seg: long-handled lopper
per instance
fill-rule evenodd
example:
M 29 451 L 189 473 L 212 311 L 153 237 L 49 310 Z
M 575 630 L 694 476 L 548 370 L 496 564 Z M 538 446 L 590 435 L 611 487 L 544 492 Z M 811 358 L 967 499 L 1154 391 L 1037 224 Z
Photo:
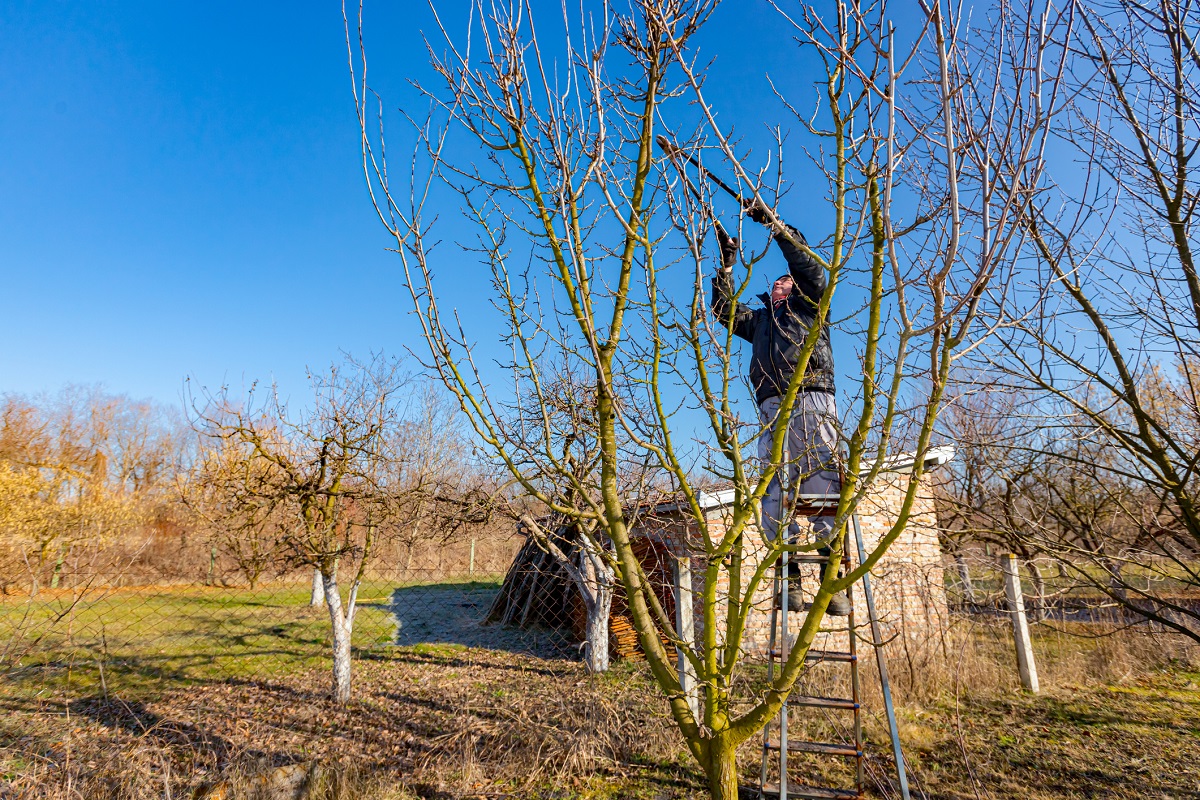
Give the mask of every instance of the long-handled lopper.
M 666 155 L 670 156 L 679 168 L 677 158 L 681 156 L 698 169 L 703 176 L 722 189 L 744 206 L 748 203 L 740 194 L 704 167 L 692 156 L 670 142 L 665 135 L 659 134 L 656 138 L 656 142 Z M 680 167 L 680 172 L 691 191 L 699 197 L 698 193 L 682 169 Z
M 685 186 L 694 197 L 704 211 L 712 220 L 715 227 L 721 236 L 727 236 L 721 223 L 710 212 L 700 192 L 692 182 L 683 166 L 678 160 L 681 156 L 696 167 L 703 175 L 729 194 L 744 206 L 746 202 L 738 193 L 702 166 L 691 156 L 671 143 L 666 136 L 661 134 L 656 137 L 656 142 L 664 154 L 670 157 L 680 176 Z

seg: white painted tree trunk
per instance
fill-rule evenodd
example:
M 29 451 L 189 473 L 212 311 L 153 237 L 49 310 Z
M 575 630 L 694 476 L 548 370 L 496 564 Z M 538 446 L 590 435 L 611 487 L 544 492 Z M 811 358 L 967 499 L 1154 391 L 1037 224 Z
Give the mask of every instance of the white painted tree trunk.
M 314 568 L 313 572 L 309 605 L 312 606 L 318 606 L 324 604 L 325 600 L 325 593 L 321 571 L 319 568 Z
M 566 572 L 583 599 L 586 614 L 583 661 L 590 673 L 606 672 L 610 665 L 609 642 L 609 624 L 612 600 L 616 579 L 615 571 L 605 561 L 602 546 L 581 531 L 577 550 L 567 554 L 555 542 L 551 531 L 529 516 L 521 518 L 541 549 L 549 554 Z
M 604 673 L 610 668 L 609 624 L 615 576 L 588 539 L 583 538 L 580 549 L 577 583 L 584 601 L 586 614 L 584 653 L 584 664 L 589 673 Z
M 606 672 L 610 666 L 609 633 L 609 624 L 612 596 L 611 592 L 604 592 L 603 596 L 590 603 L 585 602 L 586 612 L 586 637 L 584 657 L 585 666 L 589 673 L 597 673 Z
M 339 704 L 347 704 L 351 695 L 351 679 L 352 675 L 351 648 L 353 620 L 356 592 L 352 590 L 349 605 L 343 608 L 338 583 L 336 561 L 330 570 L 322 573 L 323 583 L 323 591 L 331 622 L 333 645 L 333 671 L 332 692 L 334 701 Z

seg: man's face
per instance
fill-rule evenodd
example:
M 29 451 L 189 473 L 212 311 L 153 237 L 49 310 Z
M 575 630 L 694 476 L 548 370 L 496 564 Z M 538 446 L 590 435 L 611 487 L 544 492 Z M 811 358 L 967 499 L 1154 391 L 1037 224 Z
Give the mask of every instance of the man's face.
M 778 302 L 787 298 L 791 292 L 793 287 L 793 281 L 791 277 L 785 276 L 778 279 L 773 285 L 771 295 L 772 302 Z

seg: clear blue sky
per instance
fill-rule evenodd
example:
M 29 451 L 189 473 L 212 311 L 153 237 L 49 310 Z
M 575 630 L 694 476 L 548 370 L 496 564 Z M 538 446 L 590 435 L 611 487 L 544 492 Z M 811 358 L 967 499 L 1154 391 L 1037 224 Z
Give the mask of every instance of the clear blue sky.
M 186 375 L 205 385 L 273 378 L 297 388 L 305 365 L 324 366 L 344 351 L 398 353 L 418 343 L 387 238 L 370 210 L 358 164 L 358 137 L 349 88 L 340 6 L 336 1 L 262 4 L 5 0 L 0 6 L 0 268 L 5 292 L 0 324 L 0 392 L 54 391 L 67 382 L 102 383 L 111 391 L 176 403 Z M 719 57 L 708 89 L 725 114 L 755 127 L 787 115 L 766 89 L 764 73 L 799 91 L 807 82 L 793 44 L 779 33 L 779 23 L 763 0 L 726 2 L 706 35 L 706 51 Z M 403 100 L 405 79 L 429 75 L 420 31 L 432 29 L 425 3 L 367 1 L 373 81 L 391 103 Z M 805 201 L 819 201 L 823 186 L 809 198 L 796 192 L 783 212 L 803 225 L 820 225 Z M 440 0 L 437 6 L 452 18 L 461 14 L 465 1 Z M 463 261 L 464 276 L 483 275 L 473 261 Z M 341 301 L 332 317 L 323 312 L 330 297 Z

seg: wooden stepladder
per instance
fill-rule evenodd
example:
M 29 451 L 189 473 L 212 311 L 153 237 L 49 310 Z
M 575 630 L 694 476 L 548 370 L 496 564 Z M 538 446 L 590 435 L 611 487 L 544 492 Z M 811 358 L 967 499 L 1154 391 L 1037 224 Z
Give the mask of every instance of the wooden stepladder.
M 790 694 L 775 720 L 764 728 L 759 791 L 762 798 L 829 800 L 845 800 L 862 797 L 865 788 L 863 738 L 861 717 L 858 636 L 853 595 L 858 586 L 862 587 L 896 766 L 901 797 L 910 800 L 909 791 L 883 649 L 883 641 L 869 575 L 865 575 L 848 590 L 851 606 L 843 627 L 821 627 L 820 633 L 846 632 L 848 645 L 845 651 L 810 649 L 806 656 L 806 669 L 848 667 L 851 697 L 831 697 L 802 694 Z M 791 643 L 788 630 L 789 614 L 780 610 L 788 607 L 790 564 L 816 565 L 822 570 L 830 558 L 816 553 L 784 553 L 776 568 L 770 626 L 767 681 L 773 681 L 789 656 Z M 855 762 L 855 788 L 819 787 L 789 783 L 788 753 L 807 753 L 838 758 L 852 758 Z M 848 714 L 848 741 L 828 742 L 801 741 L 789 735 L 789 711 L 794 708 L 812 708 Z M 806 495 L 799 495 L 795 516 L 835 515 L 839 495 Z M 859 564 L 866 558 L 858 515 L 854 513 L 850 522 Z M 838 576 L 844 576 L 851 565 L 851 547 L 847 535 Z M 771 772 L 778 776 L 775 782 L 770 782 Z

